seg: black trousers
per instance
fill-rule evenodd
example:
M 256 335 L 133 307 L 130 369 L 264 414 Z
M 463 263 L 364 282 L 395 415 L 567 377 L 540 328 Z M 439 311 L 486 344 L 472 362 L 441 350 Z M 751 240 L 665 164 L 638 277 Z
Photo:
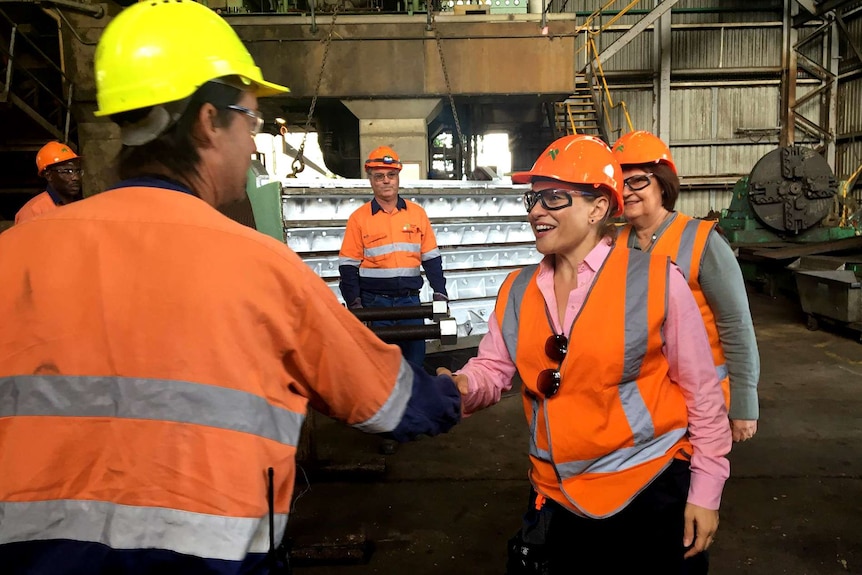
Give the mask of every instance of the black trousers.
M 623 575 L 644 573 L 702 575 L 708 571 L 708 559 L 703 553 L 688 561 L 683 560 L 684 511 L 690 482 L 689 462 L 674 460 L 665 471 L 645 489 L 620 513 L 605 519 L 591 519 L 578 516 L 550 501 L 545 504 L 555 506 L 550 515 L 547 532 L 547 545 L 550 575 L 571 575 L 599 573 L 603 575 Z

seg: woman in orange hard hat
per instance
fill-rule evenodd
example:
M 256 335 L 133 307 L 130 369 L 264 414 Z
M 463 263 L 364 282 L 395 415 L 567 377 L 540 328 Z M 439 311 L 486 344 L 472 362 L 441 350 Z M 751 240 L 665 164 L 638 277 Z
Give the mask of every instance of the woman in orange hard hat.
M 105 27 L 95 53 L 98 114 L 118 123 L 123 145 L 117 162 L 121 180 L 108 190 L 5 231 L 0 237 L 0 317 L 0 572 L 4 574 L 258 574 L 284 572 L 283 555 L 275 549 L 285 532 L 296 475 L 295 454 L 308 405 L 357 429 L 400 441 L 445 432 L 460 419 L 460 394 L 450 377 L 433 377 L 404 361 L 397 346 L 385 344 L 341 305 L 322 280 L 285 244 L 223 216 L 217 208 L 246 197 L 246 179 L 263 119 L 257 98 L 285 93 L 287 88 L 267 81 L 232 28 L 211 9 L 190 0 L 136 3 L 122 11 Z
M 746 291 L 740 267 L 728 242 L 717 230 L 715 221 L 699 220 L 674 211 L 680 188 L 678 173 L 669 148 L 660 138 L 646 131 L 634 131 L 623 136 L 611 147 L 624 172 L 624 216 L 629 225 L 622 229 L 619 241 L 630 248 L 671 257 L 684 274 L 699 306 L 706 326 L 715 366 L 725 394 L 734 442 L 749 440 L 756 433 L 759 408 L 757 390 L 760 368 L 760 360 Z
M 591 136 L 568 136 L 551 143 L 530 171 L 513 174 L 513 182 L 531 184 L 523 199 L 542 262 L 511 273 L 499 290 L 496 306 L 478 354 L 453 376 L 464 396 L 464 413 L 471 413 L 498 402 L 516 374 L 523 380 L 522 399 L 530 435 L 529 449 L 531 494 L 522 529 L 510 543 L 508 573 L 680 573 L 685 558 L 707 550 L 717 529 L 720 496 L 730 468 L 725 458 L 731 443 L 721 391 L 711 363 L 709 345 L 697 305 L 679 270 L 665 257 L 644 254 L 614 242 L 614 227 L 609 220 L 622 213 L 622 173 L 607 144 Z
M 47 181 L 46 190 L 30 200 L 16 213 L 15 223 L 19 224 L 43 213 L 50 212 L 58 207 L 81 199 L 82 195 L 81 179 L 83 174 L 80 157 L 67 145 L 53 140 L 44 146 L 37 152 L 36 163 L 39 176 L 44 177 Z

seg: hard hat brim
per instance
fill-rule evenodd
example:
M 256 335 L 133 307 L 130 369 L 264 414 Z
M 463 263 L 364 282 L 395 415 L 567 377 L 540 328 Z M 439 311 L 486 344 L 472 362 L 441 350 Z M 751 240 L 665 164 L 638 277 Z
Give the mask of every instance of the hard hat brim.
M 528 171 L 526 172 L 516 172 L 511 175 L 512 182 L 515 184 L 524 184 L 531 183 L 534 176 L 532 172 Z

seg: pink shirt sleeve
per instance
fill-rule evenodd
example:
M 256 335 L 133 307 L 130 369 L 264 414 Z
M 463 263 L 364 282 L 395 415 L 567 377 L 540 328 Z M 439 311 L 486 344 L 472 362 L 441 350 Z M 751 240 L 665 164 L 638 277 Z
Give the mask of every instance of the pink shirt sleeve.
M 730 451 L 732 440 L 724 398 L 716 373 L 706 332 L 698 306 L 679 268 L 673 265 L 670 275 L 664 351 L 669 363 L 669 376 L 682 390 L 688 410 L 689 437 L 693 448 L 691 463 L 692 476 L 687 502 L 709 509 L 718 510 L 724 484 L 729 475 L 729 462 L 725 456 Z
M 512 388 L 512 380 L 517 370 L 506 348 L 495 314 L 491 313 L 488 323 L 488 332 L 480 342 L 477 356 L 472 358 L 458 373 L 468 376 L 468 393 L 462 397 L 462 409 L 465 416 L 499 402 L 502 393 Z

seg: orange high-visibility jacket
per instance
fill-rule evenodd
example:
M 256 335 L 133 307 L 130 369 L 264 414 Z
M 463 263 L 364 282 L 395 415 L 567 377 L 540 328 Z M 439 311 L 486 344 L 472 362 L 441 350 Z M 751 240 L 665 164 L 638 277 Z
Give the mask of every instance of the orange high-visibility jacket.
M 692 453 L 687 434 L 687 409 L 681 389 L 668 376 L 669 365 L 662 351 L 670 263 L 667 257 L 651 256 L 616 245 L 599 271 L 570 332 L 568 352 L 560 368 L 562 378 L 558 394 L 545 401 L 535 385 L 540 371 L 559 366 L 544 353 L 544 341 L 553 334 L 536 278 L 537 265 L 511 273 L 502 286 L 497 301 L 496 314 L 504 341 L 524 383 L 523 403 L 530 431 L 531 480 L 537 491 L 577 513 L 600 519 L 619 512 L 666 467 L 673 457 Z
M 124 187 L 64 207 L 25 226 L 13 226 L 0 237 L 0 411 L 0 548 L 15 541 L 66 540 L 97 543 L 116 549 L 161 549 L 215 560 L 241 562 L 248 554 L 266 553 L 269 543 L 267 469 L 274 468 L 275 543 L 279 543 L 287 520 L 295 474 L 294 459 L 308 400 L 318 410 L 369 433 L 394 430 L 417 392 L 413 372 L 396 346 L 384 344 L 342 306 L 311 269 L 284 244 L 228 219 L 196 196 L 162 188 Z
M 37 216 L 57 209 L 58 207 L 47 190 L 30 199 L 16 214 L 14 223 L 18 224 L 31 219 Z
M 442 259 L 431 224 L 424 209 L 414 202 L 399 197 L 396 210 L 387 214 L 374 199 L 353 212 L 348 220 L 342 245 L 339 254 L 339 269 L 342 274 L 341 290 L 345 301 L 349 303 L 365 291 L 380 293 L 395 293 L 405 290 L 420 291 L 423 285 L 420 269 L 420 264 L 425 268 L 429 283 L 435 292 L 447 295 L 442 268 Z M 355 280 L 348 276 L 346 268 L 358 268 L 358 285 L 354 285 Z
M 707 301 L 699 282 L 699 275 L 709 235 L 715 227 L 717 222 L 692 218 L 678 212 L 674 219 L 652 245 L 648 251 L 653 254 L 669 256 L 680 269 L 684 275 L 699 307 L 706 329 L 718 378 L 721 384 L 726 406 L 730 406 L 730 385 L 724 352 L 721 344 L 714 314 Z M 628 245 L 629 237 L 632 232 L 631 226 L 627 225 L 621 230 L 617 241 L 623 245 Z

